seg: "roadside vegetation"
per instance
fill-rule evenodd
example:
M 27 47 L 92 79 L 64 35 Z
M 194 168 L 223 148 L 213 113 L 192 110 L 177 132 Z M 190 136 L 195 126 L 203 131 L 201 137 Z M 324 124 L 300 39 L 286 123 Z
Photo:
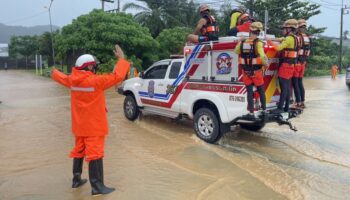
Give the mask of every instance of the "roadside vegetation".
M 100 72 L 107 72 L 112 69 L 115 61 L 111 51 L 115 43 L 120 44 L 128 57 L 139 70 L 145 70 L 152 62 L 168 57 L 172 54 L 182 54 L 183 48 L 187 34 L 191 33 L 199 19 L 198 10 L 199 4 L 186 0 L 173 1 L 169 0 L 156 1 L 152 0 L 137 0 L 136 3 L 129 3 L 123 6 L 123 12 L 117 13 L 107 13 L 100 10 L 94 10 L 88 14 L 80 16 L 54 34 L 55 62 L 61 65 L 68 65 L 68 60 L 74 60 L 77 53 L 91 53 L 100 60 Z M 254 18 L 260 21 L 264 21 L 264 11 L 269 10 L 269 26 L 268 33 L 281 37 L 280 25 L 288 18 L 301 18 L 308 19 L 313 16 L 320 14 L 319 6 L 312 3 L 293 0 L 258 0 L 252 5 L 246 0 L 240 0 L 241 5 L 248 9 L 254 6 Z M 309 26 L 308 32 L 316 37 L 313 43 L 313 52 L 310 58 L 306 74 L 308 76 L 322 75 L 328 72 L 331 66 L 339 63 L 339 46 L 329 40 L 318 37 L 326 28 Z M 36 36 L 12 36 L 9 48 L 10 56 L 14 58 L 25 58 L 32 57 L 37 54 L 43 55 L 48 66 L 52 66 L 51 36 L 49 32 Z M 231 10 L 235 7 L 228 1 L 219 8 L 212 11 L 220 23 L 220 35 L 225 36 L 229 27 Z M 343 67 L 350 62 L 350 48 L 344 48 Z M 135 15 L 127 14 L 128 11 L 137 11 Z

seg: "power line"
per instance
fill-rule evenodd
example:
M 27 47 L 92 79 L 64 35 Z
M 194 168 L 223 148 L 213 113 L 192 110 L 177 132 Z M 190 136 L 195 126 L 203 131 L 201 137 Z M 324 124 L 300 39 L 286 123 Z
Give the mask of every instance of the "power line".
M 318 5 L 328 9 L 331 10 L 338 11 L 340 10 L 330 7 L 329 7 L 325 5 L 318 2 L 313 1 L 311 0 L 307 0 L 310 2 Z
M 47 11 L 43 11 L 41 12 L 40 12 L 36 14 L 29 16 L 13 20 L 5 22 L 3 23 L 5 24 L 9 24 L 21 21 L 23 21 L 36 17 L 45 13 L 47 13 Z

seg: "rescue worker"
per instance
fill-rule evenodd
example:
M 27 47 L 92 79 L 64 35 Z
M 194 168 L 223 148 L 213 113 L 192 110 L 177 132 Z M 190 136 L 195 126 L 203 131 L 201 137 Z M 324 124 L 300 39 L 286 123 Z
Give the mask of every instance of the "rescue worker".
M 187 42 L 194 43 L 200 43 L 205 42 L 218 40 L 219 30 L 217 21 L 214 16 L 211 15 L 209 6 L 205 4 L 204 4 L 200 6 L 199 10 L 201 17 L 201 18 L 198 22 L 194 32 L 187 37 Z
M 126 80 L 132 78 L 134 78 L 138 76 L 138 71 L 136 67 L 135 68 L 132 62 L 130 64 L 130 70 L 129 70 L 125 79 Z
M 294 94 L 296 99 L 296 108 L 301 108 L 301 109 L 305 108 L 305 90 L 303 84 L 303 79 L 307 62 L 308 57 L 310 56 L 311 50 L 311 40 L 309 36 L 305 33 L 306 31 L 307 24 L 305 20 L 303 19 L 299 19 L 298 22 L 298 30 L 297 34 L 299 46 L 298 57 L 298 62 L 296 66 L 295 65 L 295 70 L 293 75 L 292 82 L 294 90 Z
M 261 107 L 264 114 L 266 111 L 266 100 L 264 88 L 264 79 L 262 67 L 266 65 L 266 56 L 264 52 L 263 46 L 263 42 L 257 38 L 262 30 L 263 30 L 263 26 L 261 22 L 255 22 L 250 25 L 250 34 L 249 38 L 244 40 L 237 44 L 235 49 L 235 53 L 239 54 L 239 64 L 243 72 L 243 81 L 247 89 L 248 110 L 249 112 L 247 116 L 249 118 L 254 118 L 254 105 L 253 98 L 254 94 L 253 90 L 253 86 L 256 86 L 260 97 Z
M 250 26 L 253 22 L 254 20 L 250 17 L 248 13 L 245 12 L 243 8 L 239 8 L 232 11 L 230 17 L 231 15 L 230 28 L 228 34 L 230 36 L 237 36 L 237 33 L 240 32 L 250 32 Z
M 332 64 L 331 71 L 331 76 L 333 80 L 335 80 L 337 75 L 338 69 L 338 67 L 335 63 L 333 66 Z
M 276 113 L 287 112 L 289 111 L 289 107 L 291 78 L 293 77 L 294 72 L 294 68 L 297 63 L 298 57 L 298 40 L 295 34 L 297 30 L 298 26 L 298 21 L 294 19 L 290 19 L 285 21 L 282 28 L 283 34 L 285 37 L 281 44 L 277 46 L 270 40 L 267 41 L 269 45 L 274 46 L 277 51 L 281 51 L 280 66 L 278 71 L 279 83 L 281 90 L 280 99 L 277 108 L 274 112 Z
M 104 91 L 122 81 L 126 75 L 129 69 L 129 62 L 124 59 L 124 54 L 120 47 L 116 44 L 114 53 L 118 61 L 112 73 L 105 75 L 96 75 L 97 65 L 97 61 L 95 57 L 89 54 L 85 54 L 79 57 L 76 62 L 75 67 L 73 67 L 71 75 L 66 75 L 55 69 L 52 71 L 52 78 L 57 82 L 70 89 L 71 95 L 72 131 L 75 137 L 75 146 L 71 152 L 69 157 L 73 158 L 73 173 L 72 188 L 78 188 L 88 181 L 81 178 L 83 161 L 84 157 L 89 164 L 89 178 L 92 190 L 92 195 L 107 194 L 112 192 L 116 189 L 104 186 L 103 167 L 103 162 L 105 138 L 108 132 L 108 124 L 106 114 L 107 111 L 105 101 Z

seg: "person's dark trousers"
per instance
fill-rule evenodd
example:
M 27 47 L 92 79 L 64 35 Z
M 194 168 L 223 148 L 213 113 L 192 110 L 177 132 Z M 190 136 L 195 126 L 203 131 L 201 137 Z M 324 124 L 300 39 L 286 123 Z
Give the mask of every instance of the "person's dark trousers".
M 248 109 L 252 114 L 254 111 L 254 100 L 253 84 L 246 86 L 247 90 L 247 97 L 248 105 Z M 262 85 L 257 87 L 258 94 L 259 92 L 261 106 L 263 110 L 266 110 L 266 99 L 264 90 L 264 86 Z
M 89 164 L 89 177 L 92 190 L 92 195 L 108 194 L 114 191 L 116 189 L 107 187 L 104 185 L 103 168 L 103 162 L 102 158 L 99 159 L 90 161 Z
M 85 179 L 81 179 L 81 178 L 83 163 L 84 158 L 74 158 L 73 161 L 73 175 L 72 184 L 72 188 L 77 188 L 85 184 L 88 181 Z
M 279 77 L 279 82 L 281 90 L 280 99 L 278 105 L 278 109 L 281 110 L 283 109 L 283 105 L 284 106 L 284 110 L 286 113 L 289 109 L 290 90 L 290 79 L 286 79 Z
M 253 88 L 253 84 L 249 85 L 246 86 L 247 90 L 247 94 L 248 108 L 249 112 L 252 113 L 254 112 L 254 107 L 253 94 L 254 96 Z
M 300 79 L 296 77 L 293 77 L 292 79 L 292 83 L 294 92 L 295 98 L 297 104 L 300 104 L 301 100 L 300 85 L 299 83 Z
M 303 83 L 303 78 L 302 77 L 297 79 L 299 79 L 298 83 L 299 85 L 299 86 L 301 101 L 302 102 L 306 101 L 305 100 L 305 91 Z
M 266 98 L 263 84 L 262 86 L 258 86 L 257 89 L 260 97 L 260 101 L 262 110 L 266 110 Z
M 228 31 L 228 36 L 237 36 L 238 31 L 237 27 L 233 28 Z

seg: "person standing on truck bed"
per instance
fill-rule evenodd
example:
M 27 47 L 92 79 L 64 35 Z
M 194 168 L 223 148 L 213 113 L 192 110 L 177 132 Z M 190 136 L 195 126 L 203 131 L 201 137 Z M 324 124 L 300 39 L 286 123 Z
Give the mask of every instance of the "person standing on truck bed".
M 198 22 L 194 32 L 193 34 L 188 35 L 187 40 L 187 42 L 195 43 L 199 43 L 218 40 L 219 30 L 217 21 L 214 16 L 210 15 L 210 9 L 208 5 L 204 4 L 200 6 L 199 10 L 201 17 L 201 18 Z
M 305 108 L 305 90 L 303 84 L 303 79 L 307 62 L 308 57 L 310 56 L 311 50 L 311 40 L 309 36 L 305 33 L 307 24 L 305 20 L 303 19 L 299 19 L 298 22 L 298 30 L 297 35 L 299 42 L 298 60 L 298 64 L 296 65 L 292 80 L 294 91 L 294 92 L 296 99 L 296 108 L 301 108 L 301 109 Z
M 237 33 L 240 32 L 250 32 L 250 25 L 252 24 L 254 20 L 251 18 L 249 14 L 245 12 L 243 8 L 239 8 L 234 10 L 231 12 L 230 30 L 229 28 L 228 35 L 231 36 L 237 36 Z
M 264 52 L 263 46 L 263 42 L 257 38 L 262 30 L 263 30 L 263 26 L 261 22 L 255 22 L 250 25 L 250 34 L 249 38 L 244 40 L 237 44 L 235 49 L 235 53 L 239 54 L 239 64 L 243 71 L 243 81 L 247 89 L 248 111 L 249 111 L 248 118 L 254 118 L 253 86 L 256 86 L 260 97 L 261 107 L 264 113 L 266 112 L 266 100 L 264 88 L 264 80 L 262 67 L 266 65 L 266 56 Z
M 78 188 L 88 181 L 85 179 L 81 179 L 82 169 L 84 157 L 89 164 L 89 179 L 92 190 L 92 195 L 108 194 L 116 189 L 104 186 L 103 167 L 103 163 L 105 139 L 108 133 L 108 125 L 106 113 L 107 111 L 105 101 L 105 96 L 104 91 L 109 88 L 123 81 L 124 78 L 129 70 L 130 63 L 124 59 L 124 54 L 120 47 L 116 44 L 114 53 L 118 61 L 112 73 L 104 75 L 96 75 L 97 65 L 97 61 L 95 57 L 89 54 L 85 54 L 79 57 L 76 62 L 75 67 L 73 67 L 71 76 L 54 69 L 52 73 L 52 78 L 57 82 L 70 89 L 71 96 L 72 130 L 75 137 L 75 146 L 71 152 L 69 157 L 73 158 L 73 173 L 72 188 Z
M 280 98 L 277 109 L 273 112 L 277 113 L 288 112 L 289 110 L 289 102 L 291 91 L 290 92 L 291 79 L 294 73 L 294 68 L 297 63 L 298 59 L 298 42 L 296 34 L 298 27 L 298 21 L 294 19 L 289 19 L 284 22 L 283 27 L 283 34 L 285 38 L 280 45 L 276 46 L 271 40 L 267 40 L 268 44 L 274 46 L 277 51 L 281 51 L 280 66 L 278 72 L 279 80 L 279 84 L 281 89 L 281 93 Z

